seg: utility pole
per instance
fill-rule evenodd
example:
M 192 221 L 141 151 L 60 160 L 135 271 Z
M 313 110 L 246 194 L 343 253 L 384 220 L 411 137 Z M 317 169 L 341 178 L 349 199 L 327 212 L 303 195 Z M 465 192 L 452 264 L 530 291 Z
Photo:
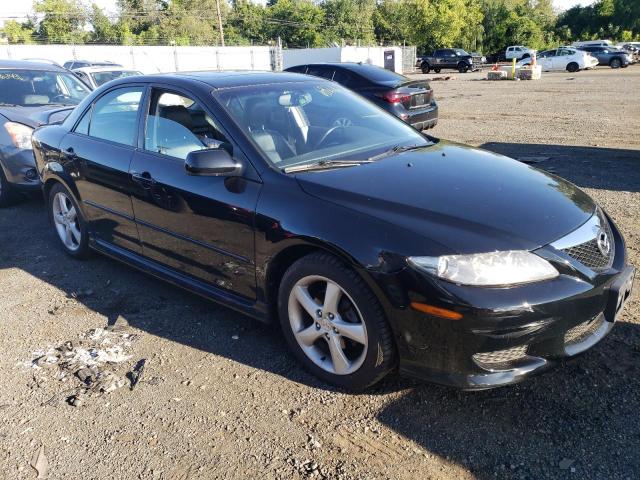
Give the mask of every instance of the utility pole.
M 216 0 L 216 7 L 217 13 L 218 27 L 220 36 L 220 40 L 221 46 L 225 46 L 224 34 L 222 20 L 220 5 L 220 0 Z

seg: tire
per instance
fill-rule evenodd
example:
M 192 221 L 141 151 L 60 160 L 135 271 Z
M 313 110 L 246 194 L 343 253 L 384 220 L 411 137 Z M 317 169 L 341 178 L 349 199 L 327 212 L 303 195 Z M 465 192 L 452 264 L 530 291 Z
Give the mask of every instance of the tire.
M 617 69 L 622 67 L 622 61 L 618 58 L 613 58 L 610 62 L 609 66 L 613 69 Z
M 47 206 L 50 221 L 54 228 L 54 233 L 63 249 L 67 254 L 75 258 L 82 259 L 87 258 L 90 253 L 88 242 L 89 238 L 87 226 L 80 209 L 72 194 L 61 183 L 57 183 L 50 189 Z
M 2 167 L 0 167 L 0 208 L 6 207 L 11 205 L 15 202 L 17 197 L 15 193 L 12 189 L 3 172 Z
M 427 63 L 423 63 L 421 66 L 421 70 L 423 74 L 428 74 L 430 71 L 430 65 Z
M 441 71 L 441 69 L 439 68 L 434 68 L 434 72 L 437 74 L 439 74 Z
M 294 355 L 306 369 L 325 382 L 345 389 L 357 391 L 362 390 L 380 381 L 395 365 L 396 356 L 392 333 L 379 301 L 358 274 L 335 257 L 326 253 L 313 253 L 298 260 L 285 272 L 280 285 L 278 299 L 278 309 L 282 331 L 289 346 Z M 328 300 L 325 294 L 330 287 L 333 293 Z
M 572 62 L 567 65 L 566 70 L 571 73 L 574 73 L 579 71 L 579 66 L 576 62 Z
M 468 64 L 461 62 L 457 65 L 457 66 L 459 73 L 466 73 L 469 69 L 469 68 Z

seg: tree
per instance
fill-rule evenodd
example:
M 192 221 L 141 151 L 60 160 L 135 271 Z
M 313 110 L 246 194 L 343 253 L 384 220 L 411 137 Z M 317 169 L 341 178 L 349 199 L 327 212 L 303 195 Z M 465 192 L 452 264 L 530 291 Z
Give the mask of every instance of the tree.
M 323 32 L 324 11 L 310 0 L 278 0 L 272 5 L 267 7 L 267 16 L 266 21 L 269 25 L 268 30 L 270 38 L 280 37 L 285 45 L 292 47 L 318 47 L 324 44 Z
M 34 4 L 34 9 L 37 14 L 42 14 L 43 17 L 38 26 L 37 32 L 40 41 L 51 43 L 82 43 L 86 40 L 87 35 L 83 28 L 87 20 L 87 16 L 85 11 L 79 0 L 37 0 Z
M 31 21 L 21 23 L 14 20 L 7 20 L 0 31 L 7 39 L 9 43 L 16 44 L 25 44 L 34 43 L 35 27 Z
M 375 0 L 326 0 L 321 5 L 327 26 L 325 33 L 325 38 L 330 41 L 339 43 L 343 40 L 350 44 L 354 44 L 359 43 L 368 45 L 376 42 L 374 27 L 373 16 L 376 6 Z

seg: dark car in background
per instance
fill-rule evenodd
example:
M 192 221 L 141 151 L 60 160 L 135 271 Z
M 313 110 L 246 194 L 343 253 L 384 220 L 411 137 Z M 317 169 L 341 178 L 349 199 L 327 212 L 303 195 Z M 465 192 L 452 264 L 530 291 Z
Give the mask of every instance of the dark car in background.
M 561 178 L 500 155 L 428 137 L 335 82 L 293 73 L 251 72 L 196 72 L 117 79 L 94 91 L 62 124 L 42 127 L 33 134 L 34 151 L 52 225 L 65 252 L 80 259 L 93 249 L 264 321 L 280 322 L 281 332 L 296 358 L 319 378 L 344 388 L 363 389 L 395 370 L 424 379 L 468 389 L 483 389 L 516 382 L 591 348 L 609 333 L 631 293 L 634 269 L 628 266 L 624 241 L 613 221 L 589 196 Z M 331 120 L 344 109 L 353 116 L 350 126 L 335 126 Z
M 629 54 L 623 50 L 612 47 L 604 46 L 583 46 L 577 48 L 586 52 L 598 59 L 598 65 L 603 66 L 608 66 L 614 69 L 627 67 L 631 63 L 631 58 Z
M 452 69 L 457 70 L 461 73 L 465 73 L 470 70 L 473 71 L 481 68 L 483 64 L 482 57 L 478 55 L 473 55 L 462 49 L 438 49 L 434 51 L 432 55 L 419 57 L 417 64 L 422 73 L 428 74 L 432 70 L 437 73 L 444 69 Z
M 334 81 L 352 90 L 411 125 L 418 130 L 432 129 L 438 122 L 438 107 L 429 83 L 423 80 L 417 81 L 396 73 L 373 65 L 360 63 L 323 63 L 321 64 L 308 64 L 291 67 L 285 71 L 312 75 Z M 352 115 L 346 108 L 342 109 L 340 105 L 336 105 L 332 121 L 334 125 L 340 125 L 353 123 Z
M 72 73 L 61 67 L 46 63 L 2 60 L 0 64 L 0 207 L 9 204 L 20 191 L 39 190 L 40 184 L 36 171 L 31 142 L 32 130 L 44 124 L 61 122 L 77 104 L 89 94 L 90 90 Z

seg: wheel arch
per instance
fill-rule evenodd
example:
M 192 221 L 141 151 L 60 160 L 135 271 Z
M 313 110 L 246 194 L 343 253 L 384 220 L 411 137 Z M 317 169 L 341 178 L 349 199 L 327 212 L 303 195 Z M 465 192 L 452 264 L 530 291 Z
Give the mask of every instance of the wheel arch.
M 49 198 L 50 192 L 54 185 L 58 183 L 62 185 L 73 195 L 76 202 L 81 210 L 83 215 L 85 214 L 82 202 L 81 203 L 79 193 L 74 183 L 71 179 L 67 179 L 60 175 L 49 174 L 43 178 L 43 183 L 42 187 L 44 200 L 46 205 L 49 206 Z

